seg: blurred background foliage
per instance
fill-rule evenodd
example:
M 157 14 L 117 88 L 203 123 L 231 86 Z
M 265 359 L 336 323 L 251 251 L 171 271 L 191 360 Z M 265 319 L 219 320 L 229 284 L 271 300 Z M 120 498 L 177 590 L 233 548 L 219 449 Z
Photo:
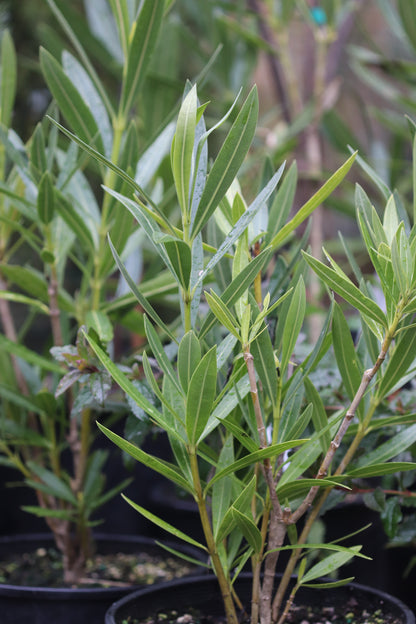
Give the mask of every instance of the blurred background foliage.
M 409 140 L 405 113 L 412 115 L 415 111 L 414 84 L 416 7 L 405 0 L 327 0 L 320 2 L 301 0 L 178 0 L 167 3 L 168 14 L 138 111 L 138 121 L 142 147 L 151 141 L 162 123 L 173 114 L 181 96 L 184 79 L 198 80 L 201 97 L 214 102 L 208 110 L 215 119 L 229 107 L 240 86 L 246 94 L 254 81 L 260 90 L 261 118 L 256 140 L 257 151 L 248 166 L 252 165 L 254 181 L 260 153 L 267 152 L 276 167 L 283 160 L 296 158 L 301 179 L 299 205 L 329 170 L 341 162 L 350 145 L 358 149 L 389 187 L 408 191 Z M 38 53 L 41 44 L 57 58 L 71 45 L 46 0 L 28 0 L 17 2 L 3 0 L 0 5 L 0 28 L 10 28 L 18 53 L 18 94 L 13 126 L 23 139 L 28 139 L 49 104 L 49 96 L 39 68 Z M 57 5 L 81 39 L 101 78 L 117 98 L 117 77 L 122 57 L 118 42 L 111 35 L 107 0 L 75 0 L 70 3 L 59 0 Z M 352 204 L 344 189 L 343 196 L 335 196 L 328 205 L 337 209 L 316 218 L 316 242 L 312 236 L 312 246 L 319 250 L 323 238 L 332 240 L 340 226 L 347 234 L 354 229 L 350 220 L 340 219 L 339 214 L 351 216 Z

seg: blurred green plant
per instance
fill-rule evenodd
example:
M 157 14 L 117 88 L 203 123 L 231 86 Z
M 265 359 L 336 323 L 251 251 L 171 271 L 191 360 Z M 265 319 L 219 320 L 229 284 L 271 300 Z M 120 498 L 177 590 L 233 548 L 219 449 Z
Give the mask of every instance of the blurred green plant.
M 60 61 L 43 47 L 40 52 L 41 70 L 54 99 L 48 110 L 53 120 L 62 116 L 75 133 L 114 162 L 113 168 L 94 165 L 74 144 L 62 149 L 56 125 L 45 119 L 38 124 L 26 145 L 11 127 L 17 80 L 15 47 L 8 32 L 3 35 L 1 46 L 0 129 L 0 259 L 1 374 L 0 461 L 21 471 L 25 483 L 36 491 L 37 503 L 25 509 L 45 519 L 64 557 L 65 581 L 74 584 L 82 577 L 87 557 L 91 552 L 91 528 L 96 525 L 95 514 L 126 482 L 106 492 L 103 469 L 108 453 L 91 448 L 97 431 L 92 422 L 98 417 L 112 423 L 119 413 L 128 407 L 123 396 L 114 393 L 111 379 L 86 342 L 81 329 L 85 329 L 103 346 L 124 340 L 120 327 L 134 328 L 139 332 L 143 322 L 134 297 L 127 293 L 122 280 L 111 279 L 116 265 L 106 240 L 109 229 L 123 259 L 135 266 L 137 280 L 142 278 L 144 235 L 133 228 L 134 218 L 125 213 L 120 217 L 116 198 L 99 191 L 101 183 L 123 193 L 129 188 L 130 178 L 121 179 L 113 169 L 120 167 L 139 179 L 134 188 L 147 197 L 140 182 L 152 192 L 153 176 L 168 153 L 174 127 L 166 126 L 148 149 L 138 140 L 136 108 L 167 9 L 163 0 L 128 3 L 111 1 L 101 25 L 100 38 L 106 37 L 120 68 L 120 86 L 116 103 L 94 67 L 83 43 L 92 43 L 79 23 L 69 21 L 71 10 L 66 3 L 47 1 L 49 6 L 69 40 L 75 54 L 63 49 Z M 166 271 L 160 273 L 156 264 L 142 287 L 147 296 L 163 297 L 175 284 Z M 136 439 L 145 435 L 149 424 L 136 420 Z M 89 10 L 95 15 L 96 6 L 88 2 Z

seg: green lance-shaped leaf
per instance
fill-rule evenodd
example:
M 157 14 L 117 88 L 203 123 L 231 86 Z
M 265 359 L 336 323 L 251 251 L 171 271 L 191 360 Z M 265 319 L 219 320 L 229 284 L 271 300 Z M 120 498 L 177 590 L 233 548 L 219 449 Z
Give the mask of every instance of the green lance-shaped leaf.
M 6 128 L 10 126 L 16 92 L 17 76 L 17 64 L 16 53 L 11 35 L 8 30 L 3 32 L 1 44 L 1 75 L 0 98 L 0 121 Z
M 276 406 L 278 381 L 276 366 L 273 347 L 268 329 L 263 322 L 263 328 L 252 343 L 250 349 L 254 359 L 254 366 L 264 389 L 267 393 L 273 405 Z
M 109 245 L 117 265 L 120 271 L 127 283 L 131 291 L 140 305 L 146 313 L 156 324 L 171 340 L 175 342 L 176 338 L 145 297 L 130 276 L 126 268 L 121 261 L 120 257 L 118 254 L 109 236 Z
M 213 486 L 212 493 L 212 501 L 211 505 L 212 511 L 212 522 L 215 536 L 225 516 L 229 510 L 233 493 L 232 482 L 232 478 L 228 477 L 218 482 Z M 230 464 L 234 461 L 234 440 L 233 436 L 229 434 L 226 438 L 221 450 L 218 460 L 216 469 L 220 470 Z
M 416 462 L 386 462 L 388 463 L 373 464 L 363 467 L 350 470 L 344 473 L 346 477 L 357 478 L 362 478 L 379 477 L 383 475 L 394 474 L 400 472 L 412 470 L 412 471 L 416 470 Z
M 129 42 L 130 21 L 128 3 L 123 0 L 109 0 L 110 4 L 116 23 L 119 35 L 119 37 L 125 60 L 127 58 Z
M 129 442 L 116 434 L 101 424 L 97 422 L 97 425 L 102 432 L 122 450 L 132 457 L 134 459 L 168 479 L 177 485 L 185 489 L 186 492 L 192 493 L 192 489 L 188 481 L 184 478 L 176 467 L 176 466 L 147 453 L 137 446 Z
M 186 96 L 180 109 L 177 122 L 175 135 L 172 143 L 171 156 L 171 167 L 182 216 L 183 222 L 189 222 L 190 216 L 189 204 L 190 194 L 190 186 L 196 125 L 197 121 L 197 110 L 198 104 L 197 99 L 196 86 L 194 86 Z
M 377 396 L 380 400 L 387 396 L 403 377 L 415 360 L 416 348 L 416 329 L 413 327 L 400 333 L 399 338 L 386 367 L 383 372 L 383 376 L 380 382 L 377 392 Z
M 259 530 L 252 520 L 238 510 L 232 507 L 232 515 L 239 529 L 243 534 L 249 545 L 253 548 L 254 552 L 259 553 L 262 547 L 262 538 L 261 534 Z
M 406 235 L 404 224 L 402 221 L 391 243 L 391 258 L 395 279 L 399 285 L 400 293 L 404 296 L 408 291 L 412 281 L 414 268 L 414 263 L 408 239 Z
M 42 71 L 49 88 L 59 107 L 62 113 L 76 134 L 85 142 L 96 146 L 99 152 L 104 153 L 103 143 L 95 120 L 89 108 L 69 78 L 68 78 L 60 65 L 49 52 L 42 48 L 40 49 L 40 61 Z
M 282 377 L 286 370 L 301 329 L 304 318 L 306 306 L 306 298 L 304 282 L 302 277 L 300 277 L 293 292 L 286 319 L 283 332 L 282 339 L 281 370 Z
M 300 209 L 292 219 L 284 226 L 280 230 L 270 242 L 270 245 L 274 251 L 280 247 L 297 227 L 310 216 L 315 209 L 324 201 L 341 182 L 347 174 L 355 160 L 356 154 L 354 153 L 327 181 Z
M 318 391 L 308 377 L 305 377 L 303 381 L 306 393 L 306 397 L 312 406 L 313 410 L 312 415 L 312 419 L 315 431 L 323 431 L 327 423 L 328 419 L 323 401 Z M 326 431 L 325 434 L 320 437 L 320 443 L 323 455 L 325 455 L 331 443 L 331 439 L 329 431 Z
M 128 53 L 125 77 L 123 83 L 120 109 L 125 117 L 129 111 L 135 103 L 140 92 L 157 40 L 162 22 L 165 2 L 162 0 L 144 0 L 141 5 L 140 11 L 129 37 L 130 41 Z
M 167 532 L 173 535 L 177 538 L 190 544 L 196 547 L 206 551 L 206 547 L 198 542 L 194 539 L 173 526 L 137 504 L 125 496 L 123 494 L 123 498 L 138 512 L 157 526 L 161 528 Z
M 302 252 L 305 259 L 311 267 L 328 287 L 344 298 L 348 302 L 357 309 L 364 315 L 369 317 L 378 323 L 383 327 L 387 327 L 387 323 L 385 315 L 379 306 L 372 300 L 361 292 L 353 283 L 349 278 L 345 277 L 337 271 L 329 267 L 305 252 Z
M 266 249 L 249 263 L 236 277 L 226 289 L 221 296 L 221 302 L 226 308 L 230 308 L 241 295 L 253 282 L 255 277 L 267 263 L 270 257 L 270 251 Z M 215 323 L 215 317 L 213 312 L 209 312 L 205 318 L 199 335 L 202 339 Z
M 39 218 L 44 225 L 50 224 L 53 219 L 55 208 L 54 187 L 51 175 L 48 171 L 45 171 L 39 183 L 37 201 L 37 210 Z
M 265 448 L 255 451 L 237 460 L 232 464 L 220 471 L 216 473 L 214 477 L 210 480 L 206 487 L 207 490 L 213 486 L 218 481 L 228 475 L 242 469 L 255 463 L 263 461 L 264 459 L 278 456 L 290 449 L 304 444 L 309 441 L 306 439 L 299 439 L 295 440 L 290 440 L 286 442 L 269 446 Z
M 334 352 L 339 370 L 349 399 L 353 399 L 360 385 L 364 368 L 361 363 L 356 352 L 349 327 L 339 305 L 335 302 L 332 326 L 332 332 Z M 363 415 L 364 406 L 361 402 L 357 410 L 360 421 Z
M 68 502 L 73 505 L 77 505 L 77 499 L 66 482 L 62 479 L 58 477 L 52 472 L 32 461 L 28 461 L 27 465 L 30 471 L 40 480 L 39 485 L 37 481 L 29 479 L 27 482 L 36 487 L 51 495 Z
M 191 378 L 188 389 L 186 405 L 186 421 L 185 419 L 186 430 L 190 444 L 193 446 L 197 445 L 199 439 L 204 430 L 210 415 L 216 391 L 217 368 L 216 361 L 216 345 L 207 352 L 198 365 Z
M 256 197 L 228 234 L 220 246 L 215 254 L 208 263 L 203 271 L 201 272 L 194 288 L 208 275 L 234 244 L 250 223 L 258 212 L 265 204 L 277 185 L 283 172 L 285 164 L 283 164 L 268 183 Z
M 256 128 L 258 112 L 258 101 L 257 90 L 254 86 L 243 105 L 224 142 L 208 176 L 192 225 L 192 238 L 196 237 L 208 220 L 224 196 L 236 175 L 246 156 L 250 147 Z
M 233 510 L 236 510 L 243 514 L 247 517 L 251 517 L 252 512 L 251 507 L 253 498 L 256 494 L 256 490 L 257 480 L 255 475 L 253 475 L 249 482 L 235 498 L 235 489 L 229 487 L 230 493 L 234 499 L 232 506 L 226 512 L 220 525 L 215 533 L 215 538 L 217 543 L 221 543 L 234 528 L 236 524 L 236 518 L 233 514 Z M 223 483 L 224 479 L 222 479 L 214 485 L 213 490 L 220 484 Z M 228 477 L 224 482 L 229 483 Z M 235 479 L 234 480 L 234 486 L 236 486 Z
M 83 219 L 79 213 L 73 206 L 70 200 L 64 195 L 55 189 L 55 207 L 56 211 L 61 217 L 66 224 L 74 233 L 79 243 L 92 257 L 95 251 L 95 244 L 89 223 Z
M 339 480 L 306 478 L 300 478 L 288 483 L 281 485 L 283 486 L 278 485 L 276 492 L 281 500 L 297 498 L 306 495 L 311 487 L 321 487 L 326 488 L 343 487 L 347 490 L 352 489 L 341 485 Z
M 218 320 L 220 324 L 226 328 L 238 341 L 240 337 L 239 323 L 230 310 L 228 306 L 226 306 L 220 297 L 212 289 L 210 293 L 206 292 L 205 295 L 207 302 L 212 312 Z
M 406 0 L 398 0 L 398 9 L 401 20 L 401 23 L 412 46 L 416 51 L 416 7 L 413 3 Z
M 274 199 L 269 213 L 268 228 L 265 239 L 267 246 L 279 232 L 284 225 L 287 219 L 293 204 L 298 179 L 296 162 L 293 163 L 285 176 L 281 185 Z
M 190 247 L 186 242 L 172 238 L 161 243 L 164 247 L 169 258 L 176 278 L 180 286 L 185 290 L 187 290 L 189 286 L 192 266 L 192 253 Z
M 183 393 L 182 389 L 179 383 L 172 365 L 167 356 L 163 348 L 163 346 L 157 333 L 150 322 L 145 315 L 144 321 L 145 330 L 147 339 L 155 357 L 161 369 L 169 378 L 181 395 Z
M 42 124 L 38 123 L 34 132 L 31 138 L 30 147 L 30 170 L 33 177 L 38 181 L 47 168 L 47 163 L 44 134 Z
M 363 458 L 358 461 L 358 468 L 363 468 L 369 466 L 386 462 L 392 458 L 407 450 L 410 446 L 416 442 L 416 424 L 412 425 L 412 426 L 403 428 L 400 432 L 363 457 Z
M 4 335 L 0 334 L 0 351 L 9 353 L 18 357 L 32 365 L 39 367 L 42 370 L 50 371 L 55 373 L 62 374 L 63 370 L 59 364 L 52 360 L 38 354 L 33 350 L 6 338 Z
M 345 564 L 351 559 L 358 554 L 361 549 L 361 546 L 354 546 L 349 549 L 349 552 L 337 552 L 327 557 L 310 568 L 302 577 L 301 584 L 305 585 L 314 580 L 331 574 L 340 567 Z
M 113 328 L 111 322 L 109 318 L 104 312 L 95 310 L 89 310 L 86 315 L 86 323 L 88 328 L 94 329 L 102 342 L 106 343 L 110 342 L 113 338 Z
M 179 344 L 177 361 L 178 363 L 178 373 L 180 382 L 184 391 L 187 392 L 191 377 L 201 359 L 201 347 L 198 339 L 193 331 L 189 331 L 184 336 Z

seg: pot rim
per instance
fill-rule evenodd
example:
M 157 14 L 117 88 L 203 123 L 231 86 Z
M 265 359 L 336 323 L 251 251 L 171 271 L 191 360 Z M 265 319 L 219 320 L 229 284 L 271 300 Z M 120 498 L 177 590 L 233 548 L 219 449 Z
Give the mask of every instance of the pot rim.
M 32 598 L 46 596 L 51 600 L 65 599 L 75 594 L 81 599 L 95 599 L 100 600 L 103 596 L 107 599 L 118 599 L 121 589 L 131 592 L 135 592 L 141 589 L 140 585 L 133 585 L 100 587 L 83 588 L 73 587 L 55 588 L 39 586 L 14 585 L 0 582 L 0 595 L 16 598 L 30 594 Z M 197 549 L 178 541 L 160 540 L 148 536 L 137 535 L 102 533 L 93 533 L 94 541 L 109 543 L 118 542 L 122 544 L 136 544 L 142 546 L 157 547 L 159 543 L 175 549 L 182 549 L 185 554 L 195 557 L 198 553 Z M 0 536 L 0 548 L 4 544 L 39 542 L 44 541 L 54 543 L 52 534 L 46 532 L 29 534 L 25 533 L 6 536 Z
M 217 582 L 215 575 L 211 573 L 209 574 L 201 575 L 178 579 L 143 588 L 132 592 L 113 603 L 106 612 L 105 624 L 115 624 L 114 617 L 118 609 L 131 601 L 146 596 L 155 592 L 169 588 L 181 587 L 185 584 L 195 585 L 201 582 Z M 400 610 L 403 614 L 405 624 L 416 624 L 415 615 L 411 609 L 403 602 L 399 599 L 382 590 L 359 583 L 351 582 L 344 586 L 346 587 L 368 593 L 383 600 L 392 604 L 395 608 Z M 239 573 L 238 579 L 249 579 L 252 575 L 248 572 Z M 336 589 L 343 589 L 341 587 Z

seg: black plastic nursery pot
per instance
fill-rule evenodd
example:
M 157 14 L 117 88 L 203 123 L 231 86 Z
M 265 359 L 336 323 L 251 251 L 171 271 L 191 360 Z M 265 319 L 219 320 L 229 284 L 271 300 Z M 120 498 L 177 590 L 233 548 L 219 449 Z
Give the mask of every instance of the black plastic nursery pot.
M 139 589 L 139 585 L 81 588 L 63 588 L 29 587 L 4 584 L 0 584 L 0 624 L 103 624 L 106 612 L 110 605 L 135 590 Z M 151 554 L 163 555 L 163 550 L 151 539 L 139 536 L 102 535 L 96 534 L 95 541 L 99 554 L 122 552 L 130 554 L 144 552 Z M 0 538 L 0 558 L 11 552 L 28 552 L 40 547 L 48 548 L 54 544 L 52 536 L 41 534 L 34 535 L 18 535 Z M 179 543 L 163 542 L 167 545 L 196 559 L 200 559 L 200 551 Z M 201 572 L 200 568 L 195 567 L 195 570 Z
M 158 613 L 167 613 L 173 609 L 180 616 L 189 613 L 189 609 L 198 611 L 203 616 L 223 616 L 223 607 L 216 578 L 211 575 L 176 580 L 136 591 L 113 604 L 106 613 L 105 624 L 133 624 L 144 621 Z M 381 591 L 365 586 L 351 583 L 347 586 L 331 589 L 302 588 L 296 596 L 295 604 L 316 605 L 339 609 L 344 616 L 347 610 L 360 609 L 371 614 L 379 611 L 391 615 L 395 624 L 415 624 L 415 617 L 411 610 L 399 600 Z M 250 596 L 252 574 L 242 573 L 235 583 L 236 591 L 242 600 Z M 381 616 L 377 614 L 377 622 L 383 623 Z M 352 617 L 351 622 L 357 621 Z

